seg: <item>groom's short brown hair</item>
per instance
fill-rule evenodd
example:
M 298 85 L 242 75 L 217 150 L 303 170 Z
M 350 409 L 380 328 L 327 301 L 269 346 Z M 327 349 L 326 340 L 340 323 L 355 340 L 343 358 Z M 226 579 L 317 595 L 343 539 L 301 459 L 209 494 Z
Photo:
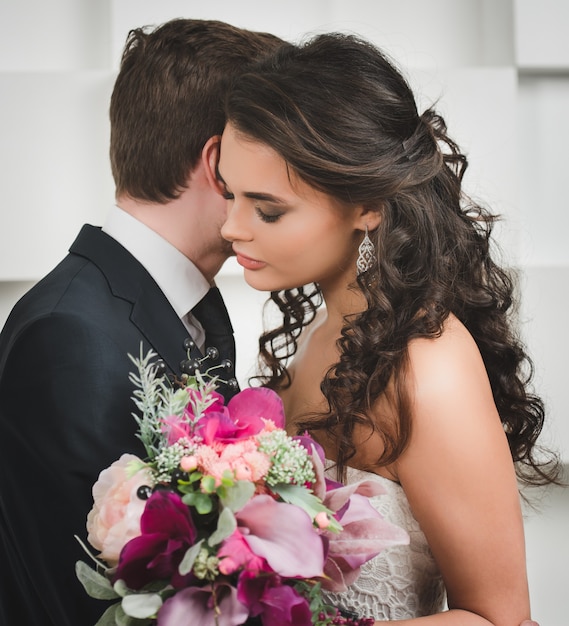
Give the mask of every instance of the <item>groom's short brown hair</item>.
M 213 135 L 221 134 L 225 123 L 223 101 L 228 80 L 244 70 L 247 64 L 275 50 L 283 41 L 271 34 L 244 30 L 219 21 L 175 19 L 149 31 L 147 27 L 134 29 L 129 33 L 111 99 L 110 111 L 111 131 L 110 155 L 117 196 L 126 195 L 136 199 L 162 203 L 177 197 L 185 186 L 189 172 L 195 167 L 205 143 Z

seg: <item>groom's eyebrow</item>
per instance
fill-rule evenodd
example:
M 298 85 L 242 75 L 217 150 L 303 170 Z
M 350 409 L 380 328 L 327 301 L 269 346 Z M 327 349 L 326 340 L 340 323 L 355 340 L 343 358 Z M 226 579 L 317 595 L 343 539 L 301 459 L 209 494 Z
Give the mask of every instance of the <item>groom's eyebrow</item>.
M 287 204 L 284 200 L 278 197 L 271 194 L 259 192 L 244 192 L 243 196 L 250 199 L 254 199 L 282 205 Z M 215 165 L 215 172 L 217 180 L 223 184 L 227 189 L 227 184 L 220 173 L 218 165 Z

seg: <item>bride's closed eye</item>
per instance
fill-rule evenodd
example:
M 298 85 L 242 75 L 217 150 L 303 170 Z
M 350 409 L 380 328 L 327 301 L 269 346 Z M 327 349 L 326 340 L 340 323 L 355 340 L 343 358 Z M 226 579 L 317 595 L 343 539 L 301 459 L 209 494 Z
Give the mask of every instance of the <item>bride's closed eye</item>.
M 283 211 L 274 211 L 274 212 L 263 210 L 260 205 L 256 204 L 255 203 L 254 208 L 256 213 L 261 220 L 266 223 L 272 223 L 276 222 L 280 219 L 283 214 Z

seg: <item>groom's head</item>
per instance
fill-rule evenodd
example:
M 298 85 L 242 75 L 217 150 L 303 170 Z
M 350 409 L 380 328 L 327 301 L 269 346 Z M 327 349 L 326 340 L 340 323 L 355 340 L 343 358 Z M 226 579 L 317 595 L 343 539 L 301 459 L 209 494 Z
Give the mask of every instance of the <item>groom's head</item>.
M 211 136 L 221 135 L 224 125 L 223 101 L 228 80 L 244 70 L 246 65 L 277 48 L 283 42 L 272 34 L 247 31 L 221 22 L 185 19 L 175 19 L 153 30 L 138 28 L 129 33 L 111 100 L 110 112 L 111 130 L 110 156 L 117 197 L 125 196 L 150 203 L 165 203 L 177 198 L 187 185 L 190 174 L 200 159 L 203 147 Z

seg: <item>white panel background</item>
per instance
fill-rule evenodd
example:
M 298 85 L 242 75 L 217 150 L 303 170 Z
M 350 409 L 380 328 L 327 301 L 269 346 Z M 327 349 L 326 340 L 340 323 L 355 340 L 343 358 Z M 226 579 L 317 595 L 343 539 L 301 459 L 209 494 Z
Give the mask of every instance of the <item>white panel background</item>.
M 223 20 L 247 28 L 270 31 L 286 39 L 297 40 L 307 33 L 334 30 L 360 33 L 384 48 L 404 69 L 417 92 L 423 109 L 434 101 L 446 118 L 452 134 L 472 160 L 466 180 L 469 192 L 488 203 L 505 217 L 497 235 L 506 259 L 518 266 L 522 280 L 522 331 L 536 360 L 536 386 L 547 402 L 549 411 L 546 435 L 569 464 L 569 430 L 566 367 L 569 344 L 564 324 L 568 307 L 569 265 L 569 200 L 566 192 L 569 134 L 569 3 L 565 0 L 292 0 L 278 3 L 261 0 L 37 0 L 0 0 L 0 22 L 3 26 L 0 50 L 0 185 L 3 195 L 0 207 L 0 326 L 17 298 L 63 257 L 82 222 L 101 223 L 114 195 L 108 160 L 108 100 L 126 36 L 131 28 L 179 17 Z M 567 491 L 555 490 L 544 499 L 537 513 L 528 509 L 527 534 L 528 561 L 534 616 L 545 626 L 564 626 L 569 622 L 566 598 L 569 581 L 566 564 L 569 560 L 569 497 Z M 245 382 L 253 364 L 262 323 L 261 307 L 265 297 L 245 286 L 238 268 L 230 260 L 219 279 L 234 322 L 240 360 L 238 375 Z

